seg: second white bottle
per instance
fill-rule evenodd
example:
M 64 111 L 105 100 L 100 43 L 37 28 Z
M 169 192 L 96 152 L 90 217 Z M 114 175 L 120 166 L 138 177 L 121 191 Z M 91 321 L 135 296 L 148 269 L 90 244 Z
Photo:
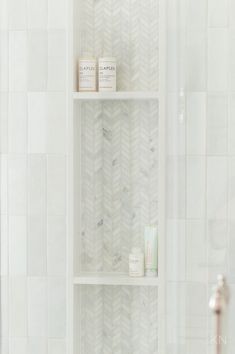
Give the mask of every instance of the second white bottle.
M 116 91 L 116 59 L 112 57 L 105 57 L 99 59 L 99 83 L 98 88 L 99 86 L 99 91 Z

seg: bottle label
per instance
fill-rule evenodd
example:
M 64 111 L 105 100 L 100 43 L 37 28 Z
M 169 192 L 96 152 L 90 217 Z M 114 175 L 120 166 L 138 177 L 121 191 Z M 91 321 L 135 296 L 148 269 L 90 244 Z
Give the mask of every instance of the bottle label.
M 96 91 L 96 61 L 91 59 L 91 60 L 80 59 L 79 64 L 79 91 Z
M 112 60 L 113 61 L 104 60 L 100 59 L 99 64 L 99 91 L 116 91 L 116 62 Z

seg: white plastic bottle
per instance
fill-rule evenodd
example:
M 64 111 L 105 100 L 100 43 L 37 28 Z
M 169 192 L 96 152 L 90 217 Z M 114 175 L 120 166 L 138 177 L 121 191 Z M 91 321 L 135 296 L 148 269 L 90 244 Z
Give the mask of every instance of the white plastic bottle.
M 144 255 L 140 248 L 132 248 L 131 252 L 129 256 L 129 276 L 134 277 L 140 277 L 144 276 Z
M 99 59 L 99 91 L 116 91 L 116 59 L 112 57 L 105 57 Z
M 97 66 L 96 59 L 92 57 L 87 56 L 79 59 L 79 91 L 82 92 L 92 92 L 97 91 Z

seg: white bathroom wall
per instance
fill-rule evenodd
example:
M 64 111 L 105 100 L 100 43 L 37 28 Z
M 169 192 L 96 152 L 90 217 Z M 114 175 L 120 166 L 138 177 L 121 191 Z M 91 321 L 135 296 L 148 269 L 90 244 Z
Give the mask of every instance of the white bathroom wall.
M 172 353 L 214 353 L 213 333 L 211 327 L 212 320 L 208 305 L 212 284 L 216 282 L 217 273 L 224 273 L 228 278 L 232 292 L 229 321 L 230 325 L 229 333 L 226 337 L 228 353 L 233 353 L 235 348 L 234 334 L 235 322 L 235 301 L 233 292 L 235 288 L 234 227 L 235 212 L 234 205 L 235 166 L 234 151 L 235 133 L 234 129 L 235 115 L 234 87 L 235 39 L 235 0 L 185 0 L 179 1 L 169 0 L 170 5 L 169 24 L 169 45 L 175 56 L 170 56 L 168 64 L 170 68 L 168 78 L 169 99 L 168 114 L 168 172 L 170 176 L 168 182 L 168 253 L 168 313 L 169 317 L 168 336 L 168 345 Z M 185 120 L 178 114 L 182 111 L 183 99 L 179 105 L 177 96 L 180 88 L 185 88 Z
M 1 354 L 66 354 L 66 157 L 66 4 L 66 0 L 0 0 L 0 101 L 1 137 L 1 340 Z

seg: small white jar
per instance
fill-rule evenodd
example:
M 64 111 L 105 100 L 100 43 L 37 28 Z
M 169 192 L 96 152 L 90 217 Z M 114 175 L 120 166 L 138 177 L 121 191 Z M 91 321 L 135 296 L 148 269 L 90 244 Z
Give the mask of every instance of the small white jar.
M 144 255 L 140 248 L 132 248 L 131 252 L 129 256 L 129 276 L 132 277 L 143 277 L 144 275 Z
M 99 91 L 103 91 L 107 92 L 108 91 L 116 91 L 116 59 L 112 57 L 105 57 L 99 59 Z
M 79 59 L 79 91 L 82 92 L 92 92 L 97 91 L 97 79 L 96 81 L 97 73 L 97 66 L 96 59 L 91 57 L 84 57 Z

